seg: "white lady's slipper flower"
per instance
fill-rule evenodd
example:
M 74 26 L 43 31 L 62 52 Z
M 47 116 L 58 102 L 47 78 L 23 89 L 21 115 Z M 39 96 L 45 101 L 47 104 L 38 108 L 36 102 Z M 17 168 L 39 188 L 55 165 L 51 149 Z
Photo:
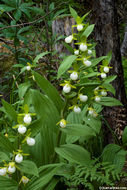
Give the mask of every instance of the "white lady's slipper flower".
M 29 178 L 25 177 L 27 176 L 22 176 L 21 181 L 24 183 L 22 184 L 27 184 L 29 182 Z
M 103 90 L 101 92 L 102 97 L 103 96 L 107 96 L 107 92 Z
M 108 73 L 109 71 L 109 67 L 105 66 L 103 69 L 105 73 Z
M 107 77 L 106 73 L 101 73 L 101 78 L 103 78 L 103 79 Z
M 83 29 L 83 25 L 82 24 L 78 24 L 80 25 L 77 25 L 77 30 L 80 31 Z
M 78 78 L 78 73 L 74 71 L 74 72 L 71 73 L 70 78 L 73 80 L 77 80 Z
M 88 50 L 88 53 L 89 55 L 93 53 L 92 52 L 91 50 Z
M 69 93 L 71 90 L 71 86 L 69 84 L 65 84 L 65 86 L 63 86 L 63 92 L 65 93 Z
M 95 112 L 93 112 L 92 116 L 95 117 L 97 117 L 99 115 Z
M 83 43 L 81 43 L 79 47 L 80 50 L 83 51 L 83 52 L 87 50 L 87 45 Z
M 99 96 L 95 96 L 95 100 L 96 102 L 100 102 L 101 98 Z
M 28 66 L 26 67 L 27 71 L 30 71 L 32 69 L 30 68 L 32 67 Z
M 4 167 L 0 169 L 0 176 L 5 176 L 7 171 L 6 167 Z
M 67 43 L 71 43 L 73 39 L 73 36 L 71 35 L 67 37 L 66 36 L 65 41 Z
M 32 120 L 31 116 L 29 115 L 31 114 L 26 114 L 24 118 L 23 119 L 24 123 L 26 124 L 30 124 Z
M 11 162 L 9 163 L 8 172 L 12 174 L 13 172 L 14 174 L 16 170 L 15 163 L 14 162 Z
M 88 113 L 88 114 L 92 116 L 94 112 L 93 108 L 92 110 L 91 108 Z
M 28 145 L 30 146 L 34 146 L 35 144 L 35 139 L 30 137 L 26 137 L 28 138 L 26 140 Z
M 15 162 L 20 163 L 23 161 L 23 156 L 21 154 L 17 154 L 15 157 Z
M 62 119 L 60 122 L 60 126 L 61 128 L 65 128 L 67 123 L 66 120 Z
M 91 64 L 91 61 L 84 59 L 83 61 L 84 65 L 88 67 L 91 66 L 92 62 Z
M 79 98 L 81 102 L 86 102 L 88 100 L 88 96 L 86 95 L 81 94 L 80 93 Z
M 75 50 L 74 53 L 75 55 L 79 55 L 79 50 Z
M 76 113 L 80 113 L 81 111 L 80 107 L 76 106 L 74 106 L 73 111 Z
M 24 134 L 27 130 L 27 128 L 23 125 L 19 125 L 18 130 L 18 131 L 20 134 Z

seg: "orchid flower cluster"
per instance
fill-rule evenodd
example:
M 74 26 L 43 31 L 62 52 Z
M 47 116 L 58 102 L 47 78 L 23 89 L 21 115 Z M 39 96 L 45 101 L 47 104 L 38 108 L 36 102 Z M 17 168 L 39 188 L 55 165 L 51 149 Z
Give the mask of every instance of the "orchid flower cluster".
M 22 144 L 27 143 L 28 146 L 34 146 L 35 144 L 35 139 L 29 136 L 31 135 L 30 129 L 27 129 L 31 123 L 32 121 L 32 117 L 30 116 L 34 116 L 37 114 L 33 113 L 28 113 L 29 109 L 27 105 L 24 106 L 25 113 L 20 114 L 19 113 L 17 118 L 18 124 L 13 127 L 13 129 L 17 129 L 18 136 L 19 140 L 19 144 L 18 145 L 19 149 L 17 151 L 13 151 L 13 154 L 11 156 L 11 161 L 8 162 L 10 163 L 6 163 L 3 159 L 3 167 L 0 167 L 0 176 L 4 176 L 8 175 L 9 176 L 15 173 L 17 168 L 20 172 L 20 169 L 18 165 L 16 164 L 19 164 L 23 162 L 24 158 L 24 156 L 29 156 L 29 154 L 23 153 L 22 146 Z M 20 183 L 23 182 L 21 183 L 25 184 L 29 182 L 29 178 L 25 177 L 27 176 L 22 176 Z M 5 137 L 8 138 L 8 134 L 5 134 Z
M 97 114 L 92 105 L 92 103 L 98 103 L 101 101 L 101 97 L 107 96 L 107 89 L 106 89 L 101 85 L 101 81 L 104 82 L 111 67 L 108 66 L 110 61 L 107 59 L 103 60 L 101 65 L 99 64 L 100 73 L 98 70 L 96 66 L 99 62 L 95 65 L 92 62 L 92 58 L 94 58 L 94 54 L 93 45 L 88 43 L 87 44 L 87 39 L 88 35 L 86 34 L 85 36 L 85 31 L 87 30 L 89 26 L 87 24 L 83 24 L 82 21 L 83 21 L 80 17 L 78 18 L 77 16 L 77 21 L 76 19 L 77 25 L 72 26 L 72 35 L 69 36 L 65 38 L 65 43 L 70 44 L 74 41 L 75 46 L 76 44 L 76 49 L 73 50 L 73 55 L 77 57 L 76 58 L 73 63 L 71 69 L 67 72 L 70 73 L 69 78 L 70 79 L 63 81 L 65 82 L 60 85 L 63 86 L 63 95 L 68 98 L 69 96 L 74 100 L 69 101 L 71 102 L 71 106 L 68 108 L 71 109 L 76 113 L 79 114 L 82 110 L 83 105 L 88 104 L 89 106 L 87 111 L 88 115 L 93 117 L 97 117 L 98 114 Z M 86 77 L 87 79 L 87 75 L 94 73 L 95 71 L 96 73 L 92 76 L 96 77 L 96 80 L 98 80 L 100 84 L 96 88 L 92 90 L 91 94 L 93 94 L 93 96 L 92 97 L 87 94 L 87 90 L 85 90 L 85 84 L 83 87 L 82 83 L 82 79 Z M 59 123 L 60 127 L 62 127 L 62 128 L 66 127 L 67 121 L 63 118 Z M 75 34 L 73 31 L 74 26 L 78 30 Z

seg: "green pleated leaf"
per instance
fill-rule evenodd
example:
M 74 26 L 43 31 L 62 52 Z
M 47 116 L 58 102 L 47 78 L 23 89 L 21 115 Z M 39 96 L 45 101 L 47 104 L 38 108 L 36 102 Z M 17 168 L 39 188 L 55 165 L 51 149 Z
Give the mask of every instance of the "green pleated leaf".
M 61 129 L 62 131 L 70 135 L 79 136 L 83 136 L 87 138 L 87 139 L 91 137 L 92 136 L 96 136 L 95 131 L 92 131 L 94 130 L 86 125 L 76 124 L 67 124 L 66 128 Z
M 116 92 L 115 89 L 111 84 L 107 83 L 103 83 L 102 86 L 112 93 L 114 96 Z
M 58 73 L 57 78 L 59 79 L 61 76 L 63 74 L 70 68 L 72 64 L 76 59 L 77 57 L 74 55 L 69 55 L 71 56 L 67 56 L 63 61 L 60 66 L 58 70 Z
M 27 160 L 25 160 L 19 164 L 18 165 L 18 166 L 23 173 L 24 171 L 24 173 L 36 176 L 39 176 L 38 171 L 38 169 L 36 165 L 33 161 Z
M 11 152 L 12 153 L 14 149 L 11 142 L 10 142 L 8 138 L 1 134 L 0 135 L 0 148 L 1 148 L 6 151 L 9 152 Z
M 11 104 L 10 104 L 4 100 L 2 100 L 3 108 L 4 106 L 5 111 L 10 119 L 11 120 L 17 121 L 17 114 L 15 110 L 14 109 Z
M 98 103 L 105 106 L 122 106 L 122 103 L 118 100 L 112 97 L 102 97 L 100 102 Z
M 18 90 L 19 98 L 22 99 L 27 91 L 31 85 L 29 82 L 25 82 L 27 83 L 23 83 L 19 85 Z
M 104 83 L 109 83 L 115 80 L 117 76 L 115 75 L 111 76 L 109 76 L 106 78 Z
M 0 176 L 0 190 L 18 190 L 18 183 L 12 179 L 6 178 L 8 177 Z
M 126 126 L 123 132 L 122 136 L 122 140 L 123 144 L 127 144 L 127 126 Z
M 3 160 L 8 161 L 10 160 L 7 154 L 3 152 L 0 151 L 0 162 L 3 162 Z
M 90 25 L 86 28 L 81 37 L 85 36 L 86 37 L 87 37 L 91 34 L 94 29 L 94 25 L 95 26 L 93 23 L 92 25 Z
M 98 119 L 90 117 L 91 118 L 84 117 L 84 120 L 86 124 L 90 126 L 92 130 L 94 130 L 95 133 L 99 133 L 101 128 L 101 123 L 100 119 Z
M 59 111 L 61 111 L 61 110 L 63 107 L 63 101 L 59 94 L 59 93 L 55 87 L 47 80 L 42 76 L 39 74 L 35 72 L 33 72 L 35 79 L 37 83 L 42 90 L 53 102 Z
M 33 62 L 36 63 L 38 63 L 39 59 L 40 59 L 46 55 L 50 53 L 51 52 L 42 52 L 44 53 L 39 53 L 41 54 L 37 55 Z
M 103 60 L 107 58 L 107 56 L 101 56 L 103 57 L 96 58 L 92 60 L 91 59 L 92 63 L 91 67 L 94 67 L 95 66 Z
M 76 20 L 78 16 L 77 12 L 71 7 L 68 8 L 70 8 L 70 12 L 73 18 Z
M 78 145 L 72 144 L 67 144 L 65 145 L 61 145 L 60 148 L 55 148 L 55 150 L 57 154 L 70 162 L 74 163 L 81 164 L 85 165 L 90 163 L 90 153 L 82 147 Z

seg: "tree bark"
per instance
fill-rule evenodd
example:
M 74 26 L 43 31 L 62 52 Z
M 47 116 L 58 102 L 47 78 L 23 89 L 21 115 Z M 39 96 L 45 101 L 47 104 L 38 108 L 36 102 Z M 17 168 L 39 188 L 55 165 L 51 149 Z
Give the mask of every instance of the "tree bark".
M 117 75 L 117 77 L 113 83 L 112 83 L 114 87 L 116 90 L 116 98 L 120 100 L 126 108 L 127 106 L 127 102 L 124 84 L 123 70 L 122 65 L 121 54 L 120 47 L 120 43 L 118 27 L 117 13 L 116 6 L 116 1 L 114 0 L 99 0 L 97 1 L 93 0 L 92 7 L 93 15 L 92 20 L 93 18 L 93 23 L 95 23 L 95 41 L 97 42 L 96 51 L 96 56 L 98 57 L 106 55 L 111 51 L 112 51 L 112 59 L 110 63 L 110 65 L 112 68 L 110 72 L 110 75 Z M 121 107 L 116 107 L 112 108 L 106 108 L 104 114 L 108 121 L 112 129 L 116 130 L 119 125 L 119 124 L 124 128 L 126 124 L 126 122 L 121 124 L 121 123 L 117 123 L 117 120 L 121 121 L 122 120 L 123 121 L 122 115 L 126 115 L 126 110 Z M 109 135 L 108 139 L 111 139 Z M 126 118 L 123 119 L 126 120 Z

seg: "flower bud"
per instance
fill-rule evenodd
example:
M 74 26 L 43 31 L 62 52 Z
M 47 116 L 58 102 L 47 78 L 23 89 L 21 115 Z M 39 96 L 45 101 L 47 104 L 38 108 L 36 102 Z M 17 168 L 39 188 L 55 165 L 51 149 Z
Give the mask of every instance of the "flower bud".
M 95 96 L 95 100 L 96 102 L 100 102 L 101 98 L 99 96 Z
M 91 66 L 92 62 L 91 64 L 91 61 L 84 59 L 83 61 L 84 65 L 88 67 Z
M 80 31 L 83 29 L 83 25 L 82 24 L 78 24 L 80 25 L 77 25 L 77 30 Z
M 28 145 L 30 146 L 34 146 L 35 144 L 35 139 L 33 138 L 27 137 L 27 141 L 26 139 Z
M 23 156 L 21 154 L 17 154 L 15 157 L 15 162 L 20 163 L 23 161 Z
M 5 176 L 7 171 L 6 167 L 2 167 L 4 168 L 0 168 L 0 176 Z
M 107 74 L 106 76 L 106 73 L 101 73 L 101 78 L 104 78 L 102 79 L 106 78 Z
M 24 134 L 26 131 L 27 130 L 25 126 L 21 125 L 19 125 L 18 130 L 18 131 L 20 134 Z
M 79 50 L 75 50 L 74 53 L 75 55 L 79 55 Z
M 102 97 L 103 96 L 107 96 L 107 92 L 103 90 L 101 92 Z
M 71 73 L 70 78 L 73 80 L 77 80 L 78 78 L 78 73 L 74 71 L 75 72 Z
M 73 111 L 76 113 L 80 113 L 81 111 L 80 107 L 76 106 L 74 106 Z
M 105 66 L 107 67 L 103 67 L 105 68 L 103 69 L 105 73 L 108 73 L 109 71 L 109 67 Z
M 88 100 L 88 96 L 87 95 L 83 95 L 81 94 L 80 93 L 79 98 L 81 102 L 86 102 Z
M 73 36 L 71 35 L 67 37 L 66 36 L 65 41 L 67 43 L 71 43 L 73 39 Z
M 29 115 L 31 114 L 26 114 L 24 118 L 23 119 L 24 123 L 26 124 L 30 124 L 32 120 L 31 116 Z
M 65 127 L 66 127 L 67 122 L 65 121 L 67 120 L 62 119 L 60 122 L 60 127 L 64 128 Z
M 32 69 L 30 68 L 32 67 L 28 66 L 26 67 L 27 71 L 30 71 Z
M 89 55 L 93 53 L 92 52 L 91 50 L 88 50 L 88 53 Z
M 27 176 L 22 176 L 21 181 L 25 184 L 27 184 L 29 182 L 29 178 L 25 177 Z
M 87 45 L 83 43 L 81 43 L 79 47 L 80 50 L 83 51 L 83 52 L 87 50 Z
M 63 88 L 64 93 L 69 93 L 71 90 L 71 86 L 70 88 L 69 84 L 65 84 L 65 86 Z

